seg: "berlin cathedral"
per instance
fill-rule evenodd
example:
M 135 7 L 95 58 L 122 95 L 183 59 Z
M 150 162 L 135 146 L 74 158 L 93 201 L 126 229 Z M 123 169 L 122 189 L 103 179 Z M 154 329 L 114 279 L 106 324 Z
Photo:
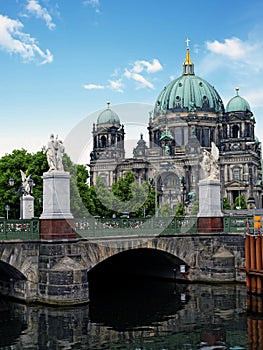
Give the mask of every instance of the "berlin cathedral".
M 168 202 L 173 209 L 179 201 L 188 209 L 198 197 L 198 183 L 202 178 L 200 166 L 203 155 L 203 150 L 211 151 L 211 144 L 215 143 L 219 151 L 219 158 L 218 163 L 220 175 L 221 191 L 221 200 L 226 197 L 233 209 L 241 209 L 233 207 L 237 197 L 243 195 L 249 209 L 262 208 L 262 189 L 261 144 L 255 135 L 255 119 L 248 102 L 240 96 L 238 87 L 234 97 L 229 100 L 225 107 L 220 96 L 213 86 L 203 79 L 195 75 L 194 66 L 191 60 L 189 48 L 187 46 L 182 75 L 165 86 L 158 96 L 152 112 L 150 114 L 148 125 L 148 143 L 143 139 L 142 133 L 136 146 L 133 150 L 133 157 L 125 159 L 125 128 L 119 117 L 110 107 L 109 102 L 107 108 L 101 112 L 93 126 L 93 147 L 90 157 L 90 173 L 91 185 L 96 183 L 96 178 L 101 177 L 106 185 L 110 187 L 128 171 L 132 171 L 138 182 L 148 181 L 156 191 L 159 207 Z

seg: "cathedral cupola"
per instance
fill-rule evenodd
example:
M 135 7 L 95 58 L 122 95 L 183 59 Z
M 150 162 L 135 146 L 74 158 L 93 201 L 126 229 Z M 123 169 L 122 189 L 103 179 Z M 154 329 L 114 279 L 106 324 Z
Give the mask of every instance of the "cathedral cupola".
M 99 114 L 97 120 L 97 124 L 93 128 L 93 150 L 90 155 L 92 161 L 97 160 L 100 158 L 118 158 L 122 159 L 124 156 L 124 134 L 125 136 L 124 128 L 121 124 L 119 116 L 110 108 L 110 102 L 107 102 L 107 108 Z

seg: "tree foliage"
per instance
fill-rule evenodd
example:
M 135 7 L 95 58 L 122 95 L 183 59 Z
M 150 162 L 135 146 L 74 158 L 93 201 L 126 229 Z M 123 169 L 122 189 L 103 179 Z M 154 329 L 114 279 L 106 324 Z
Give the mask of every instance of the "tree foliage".
M 180 217 L 184 217 L 185 215 L 185 210 L 184 206 L 180 201 L 176 206 L 174 210 L 174 214 L 176 218 Z
M 242 195 L 237 196 L 234 203 L 234 208 L 232 209 L 247 209 L 247 205 L 244 195 L 240 194 Z
M 14 150 L 11 154 L 7 154 L 0 159 L 0 216 L 4 217 L 6 215 L 5 206 L 10 205 L 9 218 L 19 219 L 20 215 L 20 203 L 19 192 L 18 190 L 21 185 L 22 179 L 21 180 L 20 168 L 28 176 L 30 175 L 34 182 L 33 194 L 35 199 L 34 212 L 35 216 L 39 216 L 42 210 L 41 207 L 41 203 L 43 190 L 42 179 L 43 172 L 48 171 L 48 166 L 44 149 L 34 154 L 32 154 L 23 149 L 21 150 Z M 10 188 L 9 181 L 10 176 L 13 178 L 15 183 L 13 188 Z
M 171 210 L 170 206 L 166 201 L 166 204 L 165 202 L 159 210 L 159 215 L 163 217 L 169 217 L 171 214 Z
M 193 206 L 191 210 L 191 214 L 192 216 L 196 216 L 198 214 L 199 210 L 199 201 L 197 200 L 195 200 Z
M 231 206 L 227 197 L 224 197 L 223 200 L 223 209 L 226 210 L 230 210 L 231 208 Z
M 72 214 L 75 218 L 79 218 L 88 216 L 89 214 L 86 204 L 88 200 L 89 196 L 89 189 L 87 183 L 89 177 L 89 173 L 86 168 L 82 165 L 77 165 L 73 163 L 68 155 L 64 154 L 63 158 L 63 162 L 64 170 L 70 173 L 71 177 L 70 182 L 70 209 Z

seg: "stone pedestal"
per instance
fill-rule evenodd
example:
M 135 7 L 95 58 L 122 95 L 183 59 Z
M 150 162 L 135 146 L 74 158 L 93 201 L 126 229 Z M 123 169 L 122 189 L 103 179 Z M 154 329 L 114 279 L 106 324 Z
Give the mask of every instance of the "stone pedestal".
M 215 179 L 216 180 L 210 180 L 206 179 L 199 182 L 199 203 L 198 224 L 198 232 L 210 233 L 213 232 L 223 232 L 223 214 L 221 210 L 220 189 L 220 181 Z
M 51 171 L 43 174 L 43 211 L 40 217 L 40 226 L 41 238 L 47 239 L 74 238 L 76 237 L 74 219 L 70 211 L 70 174 L 66 172 Z
M 30 219 L 34 217 L 34 197 L 30 195 L 22 195 L 22 197 L 20 199 L 20 215 L 21 219 Z

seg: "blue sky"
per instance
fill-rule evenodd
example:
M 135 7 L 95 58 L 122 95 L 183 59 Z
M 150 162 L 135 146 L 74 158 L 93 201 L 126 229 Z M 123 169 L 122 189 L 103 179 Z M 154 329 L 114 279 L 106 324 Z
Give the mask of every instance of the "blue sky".
M 63 141 L 84 118 L 87 122 L 86 139 L 91 140 L 91 127 L 96 118 L 93 113 L 106 107 L 106 101 L 110 100 L 113 110 L 115 105 L 134 103 L 153 105 L 163 87 L 182 74 L 182 64 L 185 58 L 186 38 L 191 40 L 190 45 L 191 58 L 195 66 L 195 73 L 215 87 L 225 103 L 234 96 L 236 87 L 240 87 L 240 95 L 248 100 L 257 122 L 256 131 L 262 142 L 263 134 L 263 43 L 262 37 L 263 27 L 263 0 L 241 0 L 225 1 L 191 0 L 185 1 L 169 0 L 0 0 L 0 89 L 1 123 L 0 156 L 15 149 L 24 148 L 32 152 L 38 151 L 46 144 L 50 134 L 57 133 Z M 143 132 L 146 140 L 147 133 L 143 126 L 149 120 L 146 112 L 144 116 L 134 116 L 132 122 L 137 123 L 136 133 Z M 121 119 L 126 123 L 125 116 L 120 115 Z

